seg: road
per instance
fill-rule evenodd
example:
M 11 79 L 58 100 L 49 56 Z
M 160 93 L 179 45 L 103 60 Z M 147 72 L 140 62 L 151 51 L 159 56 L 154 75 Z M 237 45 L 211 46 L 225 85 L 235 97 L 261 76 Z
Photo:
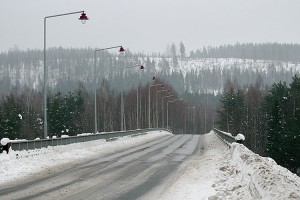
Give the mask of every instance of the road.
M 177 171 L 178 167 L 190 157 L 201 155 L 201 135 L 168 135 L 155 139 L 147 143 L 107 155 L 84 163 L 80 163 L 75 166 L 68 166 L 58 172 L 41 177 L 36 177 L 31 180 L 27 180 L 24 182 L 17 182 L 0 188 L 0 200 L 9 199 L 68 199 L 72 200 L 77 199 L 113 199 L 118 200 L 147 199 L 151 199 L 156 192 L 162 191 L 175 181 L 179 175 Z

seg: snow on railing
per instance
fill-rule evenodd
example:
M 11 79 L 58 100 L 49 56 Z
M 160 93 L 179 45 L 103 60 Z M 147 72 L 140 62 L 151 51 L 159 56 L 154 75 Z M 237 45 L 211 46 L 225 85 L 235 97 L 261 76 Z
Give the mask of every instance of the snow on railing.
M 236 138 L 237 137 L 232 136 L 230 133 L 219 130 L 215 128 L 213 130 L 219 138 L 227 144 L 230 145 L 232 143 L 237 141 Z
M 171 132 L 170 130 L 159 128 L 153 128 L 149 129 L 142 129 L 123 131 L 111 132 L 92 134 L 81 134 L 77 136 L 73 136 L 56 138 L 57 137 L 47 139 L 31 140 L 17 140 L 19 141 L 10 140 L 10 145 L 12 150 L 16 150 L 16 151 L 36 149 L 46 148 L 49 146 L 56 146 L 89 141 L 102 139 L 108 141 L 114 140 L 120 137 L 128 136 L 132 137 L 140 135 L 146 134 L 150 131 L 158 131 L 162 130 Z

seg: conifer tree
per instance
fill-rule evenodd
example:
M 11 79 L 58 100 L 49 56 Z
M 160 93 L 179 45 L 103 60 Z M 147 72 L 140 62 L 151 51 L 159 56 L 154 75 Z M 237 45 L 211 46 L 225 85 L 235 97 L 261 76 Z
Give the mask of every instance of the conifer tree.
M 185 47 L 182 41 L 179 43 L 179 46 L 180 58 L 183 59 L 185 58 Z
M 170 49 L 172 60 L 173 66 L 176 67 L 178 66 L 177 52 L 176 47 L 174 43 L 173 42 Z
M 81 129 L 84 128 L 80 126 L 81 117 L 83 113 L 84 107 L 83 108 L 84 103 L 84 99 L 80 91 L 76 95 L 70 92 L 63 97 L 61 93 L 57 93 L 53 99 L 49 101 L 48 105 L 49 119 L 49 125 L 50 135 L 61 135 L 63 134 L 74 135 L 84 130 Z
M 290 129 L 288 120 L 289 112 L 288 106 L 289 102 L 289 90 L 285 82 L 276 84 L 270 89 L 269 93 L 266 97 L 266 101 L 264 107 L 265 114 L 267 123 L 267 132 L 268 138 L 267 151 L 269 156 L 271 157 L 279 164 L 286 167 L 288 166 L 288 161 L 287 157 L 288 157 L 290 153 L 288 149 L 291 144 Z
M 244 111 L 245 106 L 244 105 L 244 94 L 242 90 L 238 88 L 235 88 L 232 84 L 229 89 L 225 92 L 221 98 L 219 107 L 217 112 L 218 114 L 219 119 L 217 122 L 221 130 L 225 130 L 235 135 L 236 135 L 241 132 L 243 127 Z
M 10 96 L 6 97 L 7 98 L 3 101 L 2 106 L 0 117 L 0 124 L 1 124 L 0 128 L 0 132 L 3 133 L 2 137 L 6 137 L 10 139 L 14 139 L 19 137 L 20 131 L 22 124 L 23 115 L 19 99 L 15 96 L 12 93 Z
M 288 157 L 289 159 L 287 164 L 292 171 L 296 172 L 298 170 L 296 169 L 300 167 L 300 159 L 299 155 L 300 149 L 300 136 L 299 132 L 300 128 L 300 77 L 294 75 L 292 83 L 290 84 L 289 95 L 289 106 L 288 110 L 290 111 L 289 114 L 289 125 L 290 129 L 289 133 L 290 133 L 289 137 L 288 146 L 287 144 L 289 156 Z

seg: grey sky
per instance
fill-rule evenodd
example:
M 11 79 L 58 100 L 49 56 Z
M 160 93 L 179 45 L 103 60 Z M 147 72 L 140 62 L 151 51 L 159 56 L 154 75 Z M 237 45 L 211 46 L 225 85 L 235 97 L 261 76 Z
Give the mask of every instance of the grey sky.
M 6 51 L 16 46 L 20 49 L 43 49 L 43 18 L 46 16 L 76 11 L 85 10 L 90 19 L 84 26 L 77 20 L 80 15 L 72 15 L 47 20 L 47 47 L 96 47 L 101 48 L 122 45 L 134 52 L 164 52 L 167 45 L 174 42 L 177 46 L 181 40 L 185 45 L 188 52 L 209 45 L 215 45 L 251 42 L 257 43 L 262 42 L 300 43 L 300 26 L 299 22 L 300 16 L 300 0 L 146 0 L 25 0 L 1 0 L 0 25 L 0 52 Z

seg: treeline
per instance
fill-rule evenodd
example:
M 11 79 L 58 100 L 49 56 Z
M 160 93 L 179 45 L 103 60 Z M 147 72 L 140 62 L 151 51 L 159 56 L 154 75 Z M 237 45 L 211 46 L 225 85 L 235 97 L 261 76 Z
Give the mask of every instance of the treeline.
M 262 84 L 262 80 L 258 80 L 255 84 L 246 86 L 242 88 L 235 82 L 228 81 L 225 88 L 224 93 L 220 101 L 220 105 L 217 112 L 218 116 L 217 124 L 220 129 L 231 133 L 234 135 L 241 133 L 246 136 L 245 145 L 253 151 L 265 156 L 270 156 L 279 164 L 289 169 L 293 172 L 299 175 L 300 161 L 299 153 L 300 151 L 300 137 L 299 133 L 300 127 L 300 78 L 294 75 L 292 83 L 288 85 L 284 82 L 273 84 L 272 88 L 267 88 Z
M 244 59 L 265 60 L 289 61 L 300 62 L 300 44 L 289 44 L 271 43 L 255 44 L 251 43 L 243 44 L 237 43 L 234 45 L 222 45 L 218 47 L 214 47 L 210 46 L 195 50 L 190 52 L 190 58 L 239 58 Z
M 215 104 L 217 103 L 215 96 L 211 94 L 206 94 L 198 95 L 187 93 L 183 96 L 185 99 L 179 100 L 179 96 L 175 89 L 170 85 L 157 78 L 155 80 L 144 85 L 139 84 L 139 100 L 137 103 L 137 85 L 129 90 L 124 90 L 123 96 L 124 102 L 124 111 L 122 111 L 121 100 L 121 93 L 113 90 L 107 80 L 103 80 L 97 89 L 96 97 L 97 101 L 97 122 L 98 132 L 104 132 L 124 130 L 131 130 L 139 128 L 149 128 L 148 108 L 149 104 L 149 90 L 150 92 L 150 127 L 168 127 L 176 133 L 204 133 L 212 129 Z M 88 92 L 83 84 L 79 84 L 74 92 L 65 92 L 49 93 L 47 106 L 48 120 L 48 134 L 50 137 L 54 136 L 60 136 L 66 134 L 71 136 L 82 133 L 94 133 L 94 93 Z M 23 91 L 13 90 L 11 94 L 2 98 L 0 102 L 0 138 L 7 137 L 11 139 L 26 139 L 43 138 L 44 117 L 43 114 L 43 94 L 34 90 L 29 90 Z M 121 113 L 124 113 L 123 122 L 123 127 L 121 127 Z M 138 118 L 139 124 L 137 124 L 137 109 L 139 109 L 139 114 Z M 169 102 L 176 99 L 178 101 Z

